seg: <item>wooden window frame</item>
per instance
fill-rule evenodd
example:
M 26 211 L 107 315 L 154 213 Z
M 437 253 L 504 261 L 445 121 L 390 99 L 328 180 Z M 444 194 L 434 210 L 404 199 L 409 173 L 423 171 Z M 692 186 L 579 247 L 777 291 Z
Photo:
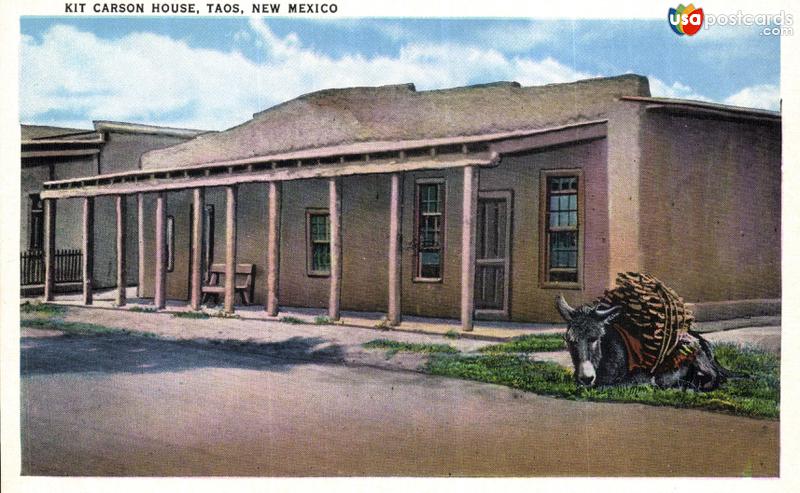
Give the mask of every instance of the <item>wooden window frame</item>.
M 305 225 L 306 261 L 306 273 L 308 277 L 316 277 L 325 278 L 330 277 L 331 273 L 330 270 L 324 271 L 313 269 L 313 244 L 311 236 L 311 220 L 312 216 L 324 215 L 328 216 L 328 220 L 330 225 L 330 211 L 326 208 L 308 208 L 306 211 Z M 330 235 L 328 243 L 330 246 Z
M 43 250 L 44 242 L 44 202 L 40 197 L 40 193 L 35 193 L 28 196 L 30 210 L 28 218 L 28 250 Z M 39 205 L 39 207 L 34 206 Z
M 583 277 L 585 256 L 584 245 L 585 223 L 585 197 L 584 192 L 585 186 L 582 168 L 544 169 L 540 174 L 539 233 L 539 287 L 547 289 L 569 289 L 576 290 L 583 289 Z M 552 177 L 574 177 L 578 178 L 577 195 L 578 208 L 577 225 L 578 238 L 576 266 L 577 270 L 577 282 L 549 281 L 549 229 L 548 200 L 548 179 Z
M 167 262 L 166 271 L 169 272 L 173 272 L 175 267 L 175 223 L 174 216 L 170 215 L 167 215 L 165 225 L 165 237 Z
M 429 178 L 419 178 L 415 180 L 414 203 L 414 235 L 413 245 L 414 267 L 412 282 L 417 283 L 443 283 L 444 279 L 444 260 L 446 248 L 446 213 L 447 183 L 445 177 L 433 177 Z M 420 191 L 421 185 L 430 185 L 433 184 L 440 185 L 441 199 L 441 225 L 440 223 L 441 235 L 440 276 L 435 278 L 423 277 L 420 274 L 421 265 L 420 258 L 420 240 L 419 231 L 421 214 L 420 203 Z
M 202 259 L 204 275 L 204 282 L 208 282 L 209 279 L 211 266 L 214 262 L 215 246 L 215 208 L 213 204 L 204 204 L 203 216 L 202 247 Z

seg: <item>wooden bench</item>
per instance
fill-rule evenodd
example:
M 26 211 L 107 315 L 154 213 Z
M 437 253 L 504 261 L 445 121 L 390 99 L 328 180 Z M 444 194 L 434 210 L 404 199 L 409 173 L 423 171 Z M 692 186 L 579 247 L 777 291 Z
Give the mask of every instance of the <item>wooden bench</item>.
M 244 305 L 251 305 L 253 296 L 253 280 L 255 272 L 255 264 L 237 264 L 235 274 L 234 297 L 239 294 Z M 201 290 L 203 295 L 201 303 L 205 303 L 207 299 L 213 296 L 216 303 L 218 303 L 220 294 L 224 295 L 225 289 L 225 264 L 212 264 L 208 274 L 208 280 Z

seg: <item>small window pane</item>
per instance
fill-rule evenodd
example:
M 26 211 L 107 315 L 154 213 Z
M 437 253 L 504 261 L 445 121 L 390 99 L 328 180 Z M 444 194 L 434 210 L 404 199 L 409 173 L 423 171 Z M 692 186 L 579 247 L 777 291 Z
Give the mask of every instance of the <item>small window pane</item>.
M 561 271 L 550 272 L 549 279 L 552 282 L 577 282 L 577 272 Z
M 416 222 L 417 226 L 416 237 L 416 247 L 417 277 L 437 279 L 441 278 L 441 272 L 443 233 L 442 229 L 443 213 L 444 206 L 443 201 L 443 183 L 422 183 L 417 185 L 417 192 L 418 200 L 416 212 Z
M 308 253 L 310 261 L 309 270 L 315 274 L 328 274 L 330 271 L 330 219 L 328 214 L 324 213 L 309 214 L 308 223 L 309 230 L 308 237 L 309 248 Z
M 421 276 L 427 278 L 437 278 L 441 277 L 440 272 L 440 253 L 437 251 L 420 252 Z
M 327 243 L 318 243 L 313 245 L 312 249 L 312 271 L 325 272 L 330 270 L 330 245 Z

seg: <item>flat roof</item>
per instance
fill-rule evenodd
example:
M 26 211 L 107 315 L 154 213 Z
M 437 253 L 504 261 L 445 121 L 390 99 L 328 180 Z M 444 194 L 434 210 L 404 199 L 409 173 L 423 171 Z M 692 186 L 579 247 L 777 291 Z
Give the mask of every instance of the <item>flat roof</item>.
M 653 104 L 667 107 L 671 107 L 700 110 L 709 110 L 751 116 L 755 116 L 780 120 L 782 112 L 762 109 L 743 107 L 703 101 L 672 98 L 633 96 L 623 96 L 621 100 Z

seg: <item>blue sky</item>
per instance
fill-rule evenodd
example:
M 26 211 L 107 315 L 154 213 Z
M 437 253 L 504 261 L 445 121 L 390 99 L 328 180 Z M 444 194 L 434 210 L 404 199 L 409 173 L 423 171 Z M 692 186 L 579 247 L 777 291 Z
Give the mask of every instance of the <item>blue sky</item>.
M 653 95 L 698 99 L 773 109 L 779 106 L 780 38 L 760 35 L 760 27 L 712 27 L 692 37 L 675 35 L 665 20 L 661 21 L 540 21 L 520 19 L 356 19 L 324 20 L 279 18 L 83 17 L 21 17 L 22 48 L 21 53 L 20 116 L 21 122 L 89 128 L 92 120 L 107 119 L 196 128 L 224 129 L 245 121 L 258 111 L 304 93 L 324 88 L 413 82 L 419 90 L 514 79 L 527 86 L 632 72 L 649 76 Z

